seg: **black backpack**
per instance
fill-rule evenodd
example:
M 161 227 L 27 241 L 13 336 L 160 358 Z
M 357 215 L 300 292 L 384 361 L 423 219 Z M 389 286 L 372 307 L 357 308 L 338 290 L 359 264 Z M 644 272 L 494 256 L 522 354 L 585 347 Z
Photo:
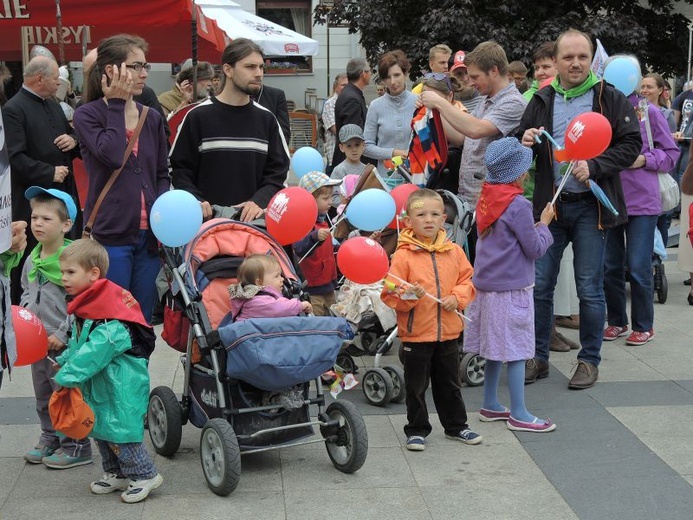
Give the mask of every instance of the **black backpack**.
M 135 357 L 149 359 L 155 348 L 156 337 L 152 327 L 142 325 L 137 323 L 127 322 L 123 322 L 130 332 L 132 347 L 126 353 Z

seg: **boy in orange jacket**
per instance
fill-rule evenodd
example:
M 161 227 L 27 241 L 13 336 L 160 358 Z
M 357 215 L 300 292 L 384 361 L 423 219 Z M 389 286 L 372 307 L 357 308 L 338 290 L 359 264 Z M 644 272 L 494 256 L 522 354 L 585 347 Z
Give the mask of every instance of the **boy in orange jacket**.
M 475 291 L 472 281 L 473 270 L 461 247 L 451 242 L 442 228 L 446 218 L 443 200 L 437 192 L 427 189 L 421 189 L 412 193 L 407 202 L 405 222 L 407 228 L 400 234 L 397 249 L 393 256 L 390 271 L 393 279 L 386 282 L 381 298 L 385 304 L 396 310 L 399 336 L 402 341 L 408 424 L 403 428 L 407 438 L 407 450 L 422 452 L 425 448 L 425 438 L 432 430 L 425 401 L 425 395 L 430 379 L 434 401 L 446 438 L 473 445 L 481 443 L 482 437 L 469 428 L 459 380 L 459 356 L 458 339 L 464 327 L 464 322 L 459 313 L 474 299 Z M 400 283 L 397 277 L 407 282 L 401 286 L 392 288 Z M 426 293 L 438 299 L 440 303 L 429 297 Z

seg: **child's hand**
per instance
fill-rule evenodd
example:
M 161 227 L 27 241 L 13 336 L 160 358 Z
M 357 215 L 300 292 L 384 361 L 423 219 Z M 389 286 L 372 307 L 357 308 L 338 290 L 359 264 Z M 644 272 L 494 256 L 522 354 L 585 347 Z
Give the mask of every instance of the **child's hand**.
M 443 309 L 447 311 L 454 311 L 458 308 L 458 303 L 457 299 L 453 294 L 441 299 Z
M 317 231 L 317 235 L 318 241 L 322 241 L 321 242 L 325 240 L 329 237 L 331 237 L 331 235 L 329 229 L 322 228 Z
M 375 241 L 380 242 L 380 238 L 382 234 L 380 231 L 376 231 L 372 233 L 371 234 L 369 237 L 370 239 Z
M 48 337 L 48 349 L 49 351 L 53 351 L 62 350 L 65 346 L 65 344 L 61 341 L 54 335 L 52 335 Z
M 416 284 L 412 284 L 408 289 L 407 292 L 413 293 L 418 299 L 423 298 L 426 292 L 424 288 L 422 287 L 417 283 L 414 283 Z
M 541 214 L 540 218 L 540 222 L 548 226 L 555 217 L 555 212 L 552 204 L 549 202 L 544 209 Z
M 302 312 L 311 314 L 313 313 L 313 309 L 311 303 L 307 301 L 303 301 L 302 304 Z

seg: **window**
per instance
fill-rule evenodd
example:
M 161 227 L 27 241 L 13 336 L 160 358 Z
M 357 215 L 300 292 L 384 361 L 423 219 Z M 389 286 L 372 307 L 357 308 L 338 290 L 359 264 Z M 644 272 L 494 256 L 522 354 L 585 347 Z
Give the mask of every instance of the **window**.
M 305 36 L 311 37 L 311 0 L 280 0 L 262 1 L 258 0 L 256 4 L 257 15 Z M 312 59 L 308 56 L 266 56 L 265 68 L 266 74 L 284 74 L 289 73 L 312 72 Z

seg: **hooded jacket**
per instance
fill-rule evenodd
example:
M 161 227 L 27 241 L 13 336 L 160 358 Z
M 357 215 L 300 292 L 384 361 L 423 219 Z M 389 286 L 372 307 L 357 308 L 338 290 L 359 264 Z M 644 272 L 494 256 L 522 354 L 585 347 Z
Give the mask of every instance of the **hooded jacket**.
M 252 318 L 272 318 L 298 316 L 302 310 L 301 300 L 284 298 L 275 288 L 251 284 L 244 286 L 240 284 L 234 284 L 229 287 L 229 293 L 231 297 L 231 311 L 234 321 Z
M 447 239 L 444 231 L 440 229 L 433 243 L 428 244 L 418 241 L 409 228 L 400 233 L 397 249 L 392 258 L 390 273 L 412 284 L 418 283 L 429 294 L 439 299 L 452 295 L 457 298 L 459 311 L 463 310 L 474 298 L 476 292 L 472 282 L 473 268 L 469 263 L 462 248 Z M 402 290 L 393 291 L 388 289 L 387 284 L 380 296 L 384 303 L 395 310 L 397 314 L 398 336 L 404 342 L 441 342 L 458 338 L 464 327 L 463 319 L 454 312 L 444 310 L 439 303 L 426 296 L 420 299 L 402 299 Z M 394 277 L 388 280 L 398 286 L 400 282 Z
M 609 84 L 602 80 L 593 87 L 594 97 L 592 110 L 605 116 L 612 125 L 612 140 L 607 150 L 597 157 L 587 161 L 591 178 L 600 186 L 619 212 L 618 217 L 600 207 L 600 227 L 605 229 L 625 223 L 627 219 L 626 207 L 620 177 L 620 171 L 629 167 L 639 155 L 642 147 L 639 121 L 634 109 L 626 97 Z M 553 157 L 551 143 L 546 139 L 532 147 L 536 161 L 535 188 L 533 200 L 535 222 L 539 220 L 542 210 L 553 197 L 555 191 L 553 171 Z M 556 92 L 552 87 L 548 86 L 536 92 L 530 101 L 522 117 L 516 136 L 521 139 L 526 129 L 543 127 L 550 135 L 553 131 L 553 111 Z M 556 218 L 560 220 L 561 215 L 557 214 Z

